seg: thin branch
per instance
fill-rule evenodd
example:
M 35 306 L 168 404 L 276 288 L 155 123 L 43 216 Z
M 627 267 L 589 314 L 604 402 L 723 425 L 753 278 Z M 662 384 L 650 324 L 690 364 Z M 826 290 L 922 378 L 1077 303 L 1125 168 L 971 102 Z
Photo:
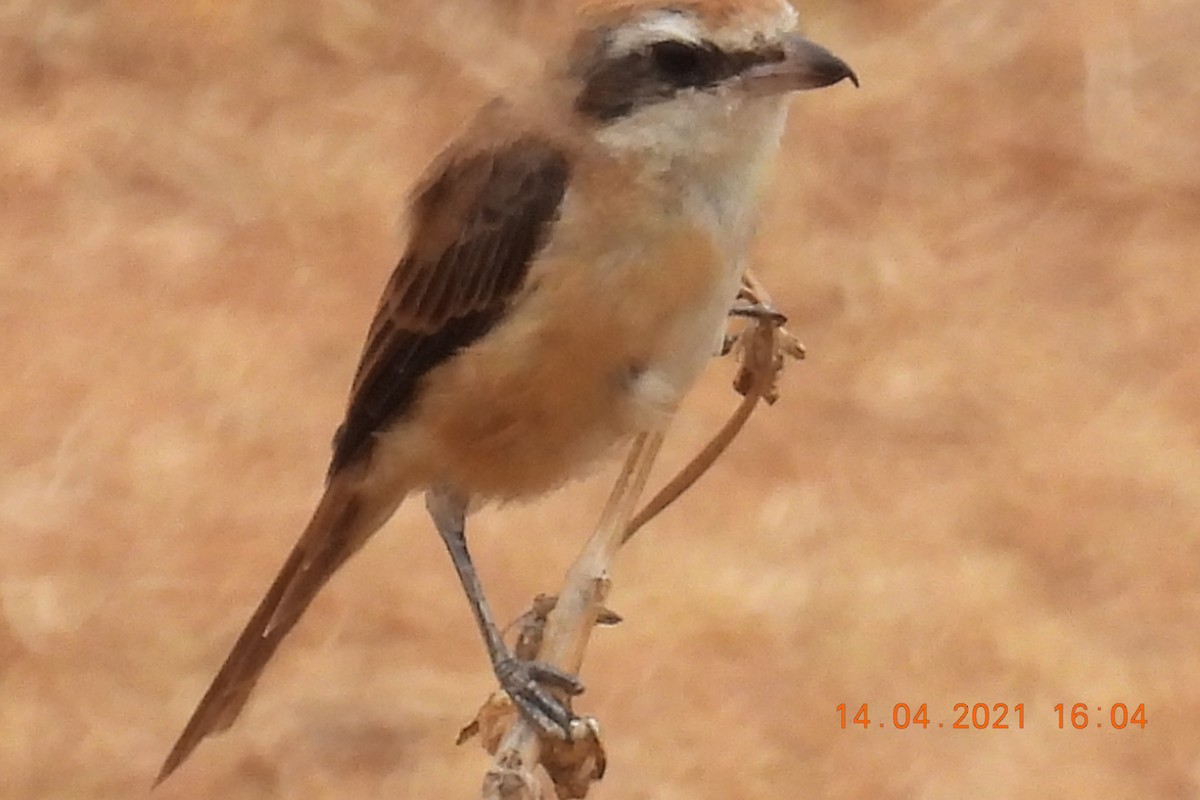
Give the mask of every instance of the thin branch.
M 670 505 L 692 486 L 715 462 L 742 429 L 757 405 L 762 396 L 752 392 L 745 396 L 731 417 L 697 455 L 682 468 L 630 521 L 622 537 L 622 543 L 626 542 L 641 528 Z
M 636 438 L 596 528 L 570 569 L 545 626 L 538 658 L 573 674 L 579 672 L 592 629 L 605 611 L 603 604 L 610 587 L 607 571 L 617 551 L 634 533 L 691 487 L 711 466 L 735 438 L 761 400 L 772 404 L 778 396 L 778 380 L 786 357 L 803 358 L 804 348 L 782 325 L 785 318 L 771 307 L 768 293 L 752 274 L 746 273 L 739 299 L 746 302 L 752 322 L 737 338 L 741 367 L 733 385 L 744 397 L 731 417 L 706 445 L 637 515 L 633 513 L 664 437 L 659 433 L 645 433 Z M 464 736 L 488 727 L 482 738 L 496 756 L 483 785 L 483 800 L 542 800 L 541 785 L 532 772 L 539 763 L 548 771 L 560 798 L 584 798 L 591 783 L 604 773 L 605 758 L 594 719 L 580 719 L 570 742 L 540 739 L 535 729 L 502 700 L 489 701 Z
M 609 588 L 608 567 L 624 539 L 624 534 L 663 440 L 661 433 L 646 433 L 637 437 L 595 531 L 568 572 L 554 609 L 549 616 L 539 659 L 574 674 L 579 672 L 587 644 Z M 519 717 L 500 743 L 492 767 L 485 777 L 483 797 L 487 800 L 533 800 L 541 796 L 540 786 L 531 771 L 539 761 L 550 769 L 542 743 L 533 727 L 523 718 Z M 595 742 L 597 747 L 595 723 L 583 722 L 574 737 L 577 743 Z M 585 793 L 587 777 L 583 776 Z M 557 778 L 556 786 L 564 784 Z
M 782 325 L 784 318 L 775 311 L 765 288 L 749 270 L 744 277 L 740 298 L 766 311 L 738 340 L 741 350 L 741 367 L 734 386 L 744 397 L 729 419 L 709 441 L 632 519 L 622 541 L 628 541 L 639 529 L 664 510 L 693 485 L 715 462 L 741 431 L 761 399 L 773 404 L 778 395 L 778 377 L 784 365 L 784 356 L 800 359 L 804 357 L 804 347 Z

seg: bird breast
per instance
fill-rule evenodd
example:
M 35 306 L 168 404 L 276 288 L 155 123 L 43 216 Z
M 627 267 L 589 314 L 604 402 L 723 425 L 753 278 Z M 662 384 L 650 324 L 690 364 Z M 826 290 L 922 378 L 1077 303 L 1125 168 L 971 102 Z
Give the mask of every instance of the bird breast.
M 429 373 L 413 414 L 380 444 L 408 463 L 406 483 L 450 485 L 478 498 L 505 500 L 542 493 L 577 475 L 634 432 L 662 428 L 714 352 L 741 275 L 745 231 L 729 229 L 718 212 L 664 181 L 647 186 L 636 173 L 578 162 L 548 242 L 530 267 L 525 285 L 502 320 L 483 337 Z M 749 215 L 740 210 L 730 218 L 743 226 Z

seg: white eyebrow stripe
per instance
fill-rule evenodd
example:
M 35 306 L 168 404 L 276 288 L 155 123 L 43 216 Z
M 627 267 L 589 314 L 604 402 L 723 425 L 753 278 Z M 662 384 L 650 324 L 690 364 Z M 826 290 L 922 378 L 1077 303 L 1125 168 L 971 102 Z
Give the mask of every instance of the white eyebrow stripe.
M 787 3 L 782 3 L 776 12 L 759 21 L 761 26 L 727 28 L 717 31 L 706 31 L 693 13 L 683 9 L 658 10 L 612 30 L 607 53 L 613 56 L 620 56 L 643 49 L 652 43 L 664 40 L 674 40 L 695 44 L 711 39 L 717 46 L 728 50 L 741 49 L 750 50 L 759 48 L 767 41 L 773 41 L 785 33 L 795 29 L 798 19 L 795 9 Z
M 664 40 L 675 40 L 698 44 L 703 40 L 701 29 L 694 18 L 685 12 L 668 10 L 656 12 L 633 23 L 619 27 L 613 33 L 609 52 L 615 55 L 629 53 L 642 49 L 652 43 Z

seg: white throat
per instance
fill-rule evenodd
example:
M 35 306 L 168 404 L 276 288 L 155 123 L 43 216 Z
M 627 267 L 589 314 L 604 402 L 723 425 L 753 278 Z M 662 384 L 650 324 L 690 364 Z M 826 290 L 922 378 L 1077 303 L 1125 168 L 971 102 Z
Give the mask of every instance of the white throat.
M 629 118 L 610 124 L 596 134 L 598 139 L 610 152 L 638 163 L 640 180 L 665 194 L 671 210 L 700 218 L 716 233 L 728 259 L 740 261 L 753 231 L 759 193 L 778 149 L 787 114 L 786 97 L 728 98 L 720 94 L 698 94 L 686 99 L 686 108 L 673 103 L 651 106 Z

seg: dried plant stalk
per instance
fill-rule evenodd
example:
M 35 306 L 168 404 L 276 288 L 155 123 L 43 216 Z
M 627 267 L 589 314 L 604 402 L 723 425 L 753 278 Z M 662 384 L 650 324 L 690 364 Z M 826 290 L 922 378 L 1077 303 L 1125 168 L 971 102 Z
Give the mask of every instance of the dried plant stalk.
M 549 615 L 539 659 L 574 674 L 579 673 L 587 643 L 609 588 L 608 567 L 625 538 L 625 532 L 663 440 L 661 433 L 646 433 L 637 437 L 604 510 L 600 522 L 579 556 L 568 571 L 555 608 Z M 483 797 L 487 800 L 533 800 L 540 797 L 540 786 L 531 771 L 542 758 L 542 743 L 533 727 L 523 718 L 518 718 L 500 744 L 492 767 L 485 777 Z M 577 739 L 595 739 L 595 728 L 584 725 L 578 733 Z
M 738 338 L 741 366 L 733 385 L 744 397 L 732 416 L 709 442 L 637 515 L 633 513 L 664 437 L 659 433 L 642 434 L 636 439 L 604 509 L 599 524 L 568 571 L 556 604 L 546 623 L 539 659 L 577 675 L 592 631 L 601 613 L 609 589 L 608 568 L 618 549 L 644 525 L 692 486 L 736 437 L 761 399 L 773 404 L 778 395 L 777 382 L 786 357 L 803 358 L 803 347 L 782 327 L 783 317 L 771 310 L 769 295 L 753 275 L 746 273 L 740 299 L 763 311 Z M 541 800 L 542 790 L 532 771 L 540 762 L 551 776 L 560 798 L 584 798 L 591 782 L 603 775 L 604 757 L 594 720 L 581 720 L 572 742 L 560 743 L 542 740 L 528 722 L 518 716 L 495 747 L 495 759 L 484 780 L 484 800 Z M 497 714 L 495 707 L 486 705 L 479 719 Z
M 741 367 L 734 386 L 744 397 L 729 419 L 696 456 L 691 459 L 630 521 L 624 537 L 625 541 L 682 495 L 708 470 L 740 432 L 761 400 L 772 403 L 778 398 L 778 377 L 783 367 L 785 356 L 800 359 L 804 357 L 803 345 L 782 326 L 782 317 L 771 318 L 764 315 L 739 340 L 741 347 Z M 772 308 L 769 294 L 752 273 L 747 272 L 743 279 L 742 298 L 752 304 L 768 310 Z

